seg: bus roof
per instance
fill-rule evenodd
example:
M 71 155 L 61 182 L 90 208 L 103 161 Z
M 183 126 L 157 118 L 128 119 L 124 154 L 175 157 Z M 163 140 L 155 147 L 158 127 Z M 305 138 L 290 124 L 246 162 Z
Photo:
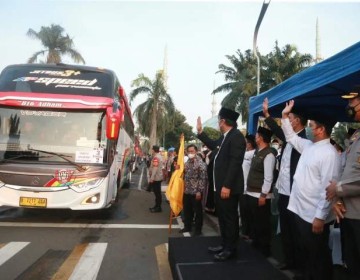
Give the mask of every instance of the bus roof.
M 3 71 L 8 68 L 19 67 L 40 68 L 62 68 L 60 69 L 69 68 L 79 70 L 96 72 L 103 73 L 107 73 L 116 76 L 116 74 L 111 70 L 99 67 L 88 66 L 82 65 L 69 64 L 61 63 L 53 64 L 55 63 L 45 64 L 30 63 L 26 64 L 14 64 L 6 66 L 3 70 Z

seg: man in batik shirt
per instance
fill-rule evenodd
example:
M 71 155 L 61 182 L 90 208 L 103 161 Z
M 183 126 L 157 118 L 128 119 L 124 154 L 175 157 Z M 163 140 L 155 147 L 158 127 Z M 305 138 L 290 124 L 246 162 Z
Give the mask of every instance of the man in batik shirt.
M 207 166 L 199 156 L 197 156 L 197 147 L 194 145 L 189 145 L 187 148 L 187 153 L 189 160 L 185 163 L 184 176 L 184 180 L 185 184 L 183 200 L 184 222 L 184 228 L 179 232 L 190 232 L 191 230 L 192 223 L 195 213 L 195 236 L 201 235 L 202 226 L 203 222 L 203 211 L 202 198 L 204 191 L 207 186 Z

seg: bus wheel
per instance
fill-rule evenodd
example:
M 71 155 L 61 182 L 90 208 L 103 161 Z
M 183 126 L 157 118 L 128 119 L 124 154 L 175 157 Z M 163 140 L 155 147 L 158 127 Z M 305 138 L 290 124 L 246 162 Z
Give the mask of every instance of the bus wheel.
M 121 180 L 121 176 L 120 171 L 117 177 L 116 186 L 116 187 L 115 203 L 118 202 L 119 198 L 119 192 L 121 188 L 120 186 Z
M 120 185 L 121 183 L 121 175 L 119 171 L 117 178 L 117 183 L 116 181 L 117 186 L 117 190 L 119 191 L 121 187 Z

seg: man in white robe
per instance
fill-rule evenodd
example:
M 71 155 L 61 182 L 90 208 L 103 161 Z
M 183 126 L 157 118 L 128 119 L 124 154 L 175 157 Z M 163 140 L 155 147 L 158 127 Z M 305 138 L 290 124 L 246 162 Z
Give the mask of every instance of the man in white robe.
M 332 279 L 332 264 L 331 253 L 328 244 L 330 222 L 334 219 L 330 213 L 331 207 L 330 202 L 326 200 L 326 188 L 331 180 L 337 180 L 340 172 L 340 159 L 336 150 L 330 142 L 330 137 L 332 129 L 336 122 L 332 120 L 329 116 L 314 116 L 310 122 L 310 126 L 313 136 L 313 141 L 299 137 L 294 131 L 288 117 L 294 104 L 292 99 L 286 106 L 282 113 L 282 128 L 286 137 L 286 141 L 301 153 L 294 177 L 294 180 L 289 202 L 288 209 L 295 213 L 295 221 L 298 232 L 301 239 L 304 254 L 303 258 L 304 268 L 303 272 L 305 279 Z

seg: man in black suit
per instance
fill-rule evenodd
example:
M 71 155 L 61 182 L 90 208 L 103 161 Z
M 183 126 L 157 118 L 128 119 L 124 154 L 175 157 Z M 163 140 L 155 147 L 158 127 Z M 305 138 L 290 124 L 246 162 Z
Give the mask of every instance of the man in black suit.
M 197 123 L 198 138 L 208 147 L 214 152 L 214 164 L 213 168 L 216 206 L 218 217 L 222 242 L 221 246 L 211 247 L 208 248 L 210 252 L 215 253 L 214 259 L 218 261 L 224 261 L 234 256 L 236 252 L 237 243 L 239 236 L 239 228 L 238 207 L 239 195 L 244 193 L 244 183 L 242 166 L 246 145 L 245 139 L 241 132 L 237 129 L 237 125 L 238 113 L 226 108 L 221 108 L 218 117 L 219 126 L 222 136 L 217 140 L 211 140 L 202 130 L 202 126 L 200 117 L 198 118 Z
M 278 180 L 276 184 L 279 193 L 278 206 L 279 214 L 282 245 L 285 258 L 285 264 L 279 268 L 283 270 L 296 269 L 301 265 L 301 252 L 299 246 L 296 228 L 294 222 L 295 218 L 293 212 L 287 209 L 288 204 L 293 182 L 293 179 L 299 159 L 301 154 L 297 150 L 293 148 L 291 144 L 287 144 L 283 130 L 270 115 L 268 111 L 268 100 L 266 97 L 263 102 L 263 113 L 265 118 L 265 122 L 272 131 L 283 143 L 279 163 L 280 161 Z M 294 130 L 301 138 L 306 138 L 305 126 L 307 125 L 307 119 L 294 110 L 289 115 L 289 119 Z

